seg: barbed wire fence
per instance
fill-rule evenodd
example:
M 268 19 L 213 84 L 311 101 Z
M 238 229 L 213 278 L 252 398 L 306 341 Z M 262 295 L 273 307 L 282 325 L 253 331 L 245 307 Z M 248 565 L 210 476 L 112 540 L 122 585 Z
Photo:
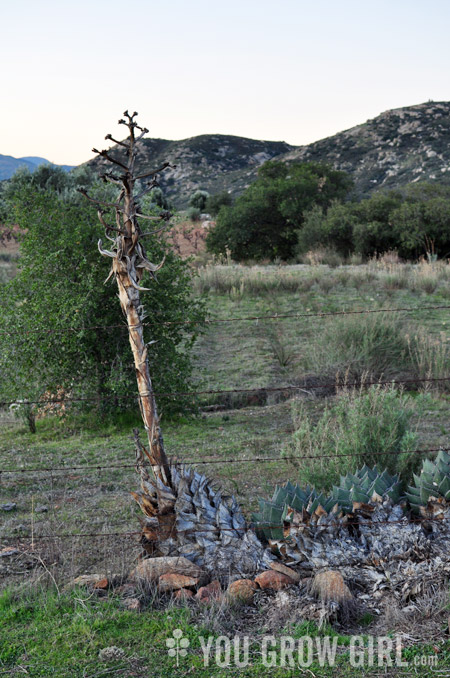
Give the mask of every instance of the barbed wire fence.
M 427 383 L 444 383 L 450 381 L 450 376 L 442 377 L 417 377 L 409 379 L 398 379 L 346 381 L 312 385 L 305 389 L 304 385 L 291 384 L 250 388 L 208 389 L 171 392 L 155 392 L 155 396 L 160 397 L 181 398 L 208 395 L 252 394 L 281 393 L 292 394 L 303 392 L 313 393 L 322 389 L 365 387 L 376 385 L 401 385 Z M 318 318 L 383 313 L 413 313 L 421 311 L 450 309 L 450 305 L 435 305 L 431 306 L 332 311 L 328 312 L 270 314 L 223 318 L 208 318 L 202 321 L 156 321 L 142 323 L 148 326 L 160 323 L 164 325 L 190 325 L 202 323 L 206 325 L 241 322 L 277 321 L 285 319 Z M 329 454 L 327 455 L 286 455 L 238 458 L 227 458 L 221 457 L 183 460 L 176 458 L 177 463 L 192 465 L 257 464 L 290 461 L 299 462 L 314 459 L 326 459 L 338 457 L 359 457 L 359 453 Z M 141 531 L 82 532 L 66 532 L 47 534 L 38 534 L 0 534 L 0 540 L 10 543 L 14 542 L 23 546 L 24 541 L 45 541 L 72 539 L 133 538 L 141 534 Z M 50 474 L 53 483 L 53 474 L 64 473 L 68 471 L 105 472 L 114 469 L 135 468 L 134 462 L 125 464 L 110 464 L 106 467 L 96 464 L 11 468 L 0 468 L 0 480 L 5 481 L 5 476 L 32 474 Z M 87 394 L 77 397 L 68 396 L 43 398 L 36 400 L 18 397 L 7 401 L 0 401 L 0 409 L 19 403 L 23 405 L 37 405 L 79 402 L 96 402 L 98 397 Z M 98 330 L 129 330 L 124 323 L 101 326 L 62 326 L 55 328 L 40 329 L 23 331 L 23 335 Z M 383 451 L 375 454 L 382 456 L 393 455 L 418 455 L 435 453 L 442 449 L 450 451 L 449 446 L 411 450 Z M 132 393 L 114 396 L 108 399 L 117 402 L 132 399 L 139 401 L 139 394 Z M 399 526 L 407 525 L 413 522 L 423 522 L 424 518 L 411 516 L 398 521 Z M 20 328 L 12 328 L 1 332 L 12 335 L 22 332 Z M 443 516 L 436 518 L 427 518 L 428 521 L 447 520 Z M 354 524 L 364 525 L 359 518 Z M 249 524 L 246 529 L 256 529 Z M 188 532 L 203 532 L 196 529 Z M 92 508 L 83 511 L 97 511 Z M 394 521 L 385 521 L 390 524 Z

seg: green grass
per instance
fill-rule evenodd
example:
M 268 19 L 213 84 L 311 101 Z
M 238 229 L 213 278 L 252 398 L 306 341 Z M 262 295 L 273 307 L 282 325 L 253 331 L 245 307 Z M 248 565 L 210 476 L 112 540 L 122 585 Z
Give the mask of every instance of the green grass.
M 215 641 L 218 635 L 200 621 L 194 609 L 187 606 L 173 606 L 168 611 L 149 608 L 140 613 L 124 610 L 118 597 L 111 596 L 103 598 L 88 596 L 85 590 L 79 589 L 66 594 L 27 588 L 19 592 L 6 591 L 0 595 L 0 675 L 27 675 L 33 678 L 81 678 L 120 675 L 141 677 L 148 676 L 179 676 L 194 675 L 223 678 L 230 676 L 249 677 L 285 677 L 302 675 L 301 668 L 279 667 L 281 657 L 279 636 L 275 636 L 276 660 L 278 666 L 270 667 L 264 665 L 261 653 L 261 641 L 265 629 L 253 630 L 249 635 L 249 665 L 244 668 L 217 666 L 214 660 Z M 315 643 L 329 636 L 331 643 L 336 637 L 337 649 L 335 666 L 320 666 L 316 652 L 308 669 L 316 677 L 368 675 L 374 676 L 384 669 L 356 669 L 351 666 L 349 658 L 350 637 L 338 633 L 326 625 L 320 632 L 314 622 L 302 622 L 279 632 L 298 640 L 307 635 Z M 450 655 L 450 642 L 437 641 L 434 645 L 417 645 L 403 650 L 402 657 L 411 661 L 417 656 L 438 654 L 438 663 L 432 666 L 434 671 L 445 669 Z M 172 637 L 174 629 L 180 629 L 189 642 L 188 655 L 179 658 L 179 668 L 175 660 L 167 654 L 166 639 Z M 213 652 L 208 666 L 204 665 L 200 636 L 213 638 Z M 117 659 L 101 660 L 98 655 L 103 649 L 112 646 L 118 647 L 122 654 Z M 426 667 L 418 670 L 414 675 L 427 676 L 434 674 Z M 389 675 L 403 675 L 391 669 Z M 364 636 L 367 645 L 369 636 Z
M 202 270 L 196 287 L 206 295 L 212 317 L 220 319 L 253 315 L 412 307 L 412 313 L 363 316 L 302 318 L 210 324 L 196 346 L 197 386 L 201 389 L 224 389 L 307 384 L 300 394 L 304 416 L 313 427 L 337 401 L 333 390 L 314 391 L 313 386 L 335 380 L 337 369 L 341 375 L 385 374 L 391 378 L 413 375 L 448 374 L 449 323 L 447 310 L 425 311 L 422 306 L 450 303 L 448 266 L 429 269 L 409 265 L 398 269 L 374 263 L 367 266 L 219 267 Z M 88 572 L 127 573 L 141 551 L 135 537 L 94 537 L 41 540 L 20 539 L 24 550 L 11 565 L 8 558 L 0 558 L 1 587 L 14 587 L 3 595 L 0 611 L 0 673 L 24 666 L 31 676 L 187 675 L 184 667 L 178 674 L 166 654 L 165 637 L 178 627 L 191 639 L 189 675 L 222 676 L 299 676 L 299 670 L 263 667 L 256 652 L 249 669 L 202 669 L 198 638 L 204 624 L 188 608 L 150 609 L 139 615 L 124 610 L 117 598 L 96 599 L 81 591 L 61 596 L 44 588 L 54 580 L 60 587 L 71 577 Z M 17 502 L 17 510 L 1 514 L 0 547 L 10 544 L 2 535 L 42 535 L 122 532 L 139 530 L 138 510 L 129 492 L 138 488 L 131 431 L 140 419 L 127 415 L 98 422 L 95 413 L 37 420 L 37 434 L 31 435 L 23 424 L 4 412 L 0 424 L 0 469 L 91 465 L 91 469 L 10 475 L 2 472 L 0 503 Z M 257 508 L 257 497 L 270 497 L 275 485 L 299 479 L 301 469 L 282 455 L 290 447 L 298 422 L 285 393 L 268 392 L 261 396 L 253 393 L 202 397 L 198 416 L 170 420 L 163 415 L 161 424 L 168 453 L 186 461 L 218 458 L 220 463 L 198 467 L 236 496 L 248 517 Z M 410 423 L 418 448 L 448 446 L 450 431 L 448 424 L 449 393 L 440 390 L 416 385 L 404 395 L 406 405 L 414 410 Z M 123 648 L 126 659 L 121 663 L 99 664 L 98 651 L 109 644 Z M 345 654 L 349 638 L 339 637 L 342 654 L 339 676 L 355 675 Z M 314 665 L 308 668 L 317 676 L 331 676 L 333 671 Z M 39 583 L 20 594 L 24 581 Z M 313 627 L 300 625 L 292 633 L 300 634 Z M 263 464 L 251 461 L 254 457 L 271 459 Z M 128 468 L 115 469 L 113 464 L 130 464 Z M 417 675 L 431 675 L 427 668 Z M 48 512 L 35 511 L 45 505 Z

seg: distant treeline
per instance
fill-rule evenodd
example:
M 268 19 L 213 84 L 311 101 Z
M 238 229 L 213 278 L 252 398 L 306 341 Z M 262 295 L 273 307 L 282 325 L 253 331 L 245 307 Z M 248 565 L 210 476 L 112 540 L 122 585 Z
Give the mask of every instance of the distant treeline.
M 321 247 L 330 249 L 345 257 L 357 253 L 366 259 L 395 249 L 402 258 L 415 260 L 426 253 L 444 257 L 450 256 L 450 186 L 423 182 L 410 184 L 400 190 L 374 192 L 371 197 L 358 202 L 351 199 L 352 182 L 348 174 L 317 163 L 301 163 L 290 165 L 276 161 L 269 161 L 261 167 L 257 180 L 231 205 L 223 205 L 218 212 L 216 226 L 207 237 L 207 247 L 212 253 L 223 254 L 228 250 L 234 260 L 279 258 L 285 260 L 295 259 L 310 250 Z

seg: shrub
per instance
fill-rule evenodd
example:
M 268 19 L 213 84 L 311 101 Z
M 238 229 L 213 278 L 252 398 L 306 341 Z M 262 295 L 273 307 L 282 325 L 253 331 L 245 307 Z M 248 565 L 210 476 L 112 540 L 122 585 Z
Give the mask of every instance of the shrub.
M 211 230 L 206 241 L 208 249 L 215 254 L 223 254 L 228 246 L 234 260 L 254 259 L 259 260 L 267 259 L 272 260 L 279 258 L 285 260 L 293 257 L 297 243 L 297 232 L 303 223 L 305 211 L 310 210 L 315 204 L 326 208 L 333 200 L 345 197 L 351 185 L 350 180 L 346 174 L 316 163 L 296 163 L 289 166 L 281 162 L 271 161 L 264 164 L 259 170 L 257 180 L 237 199 L 232 207 L 222 207 L 218 215 L 215 228 Z
M 202 213 L 205 209 L 206 204 L 209 197 L 209 192 L 202 190 L 197 190 L 189 197 L 189 206 L 193 208 L 197 209 Z
M 207 212 L 216 217 L 222 207 L 230 207 L 233 203 L 231 194 L 226 191 L 222 192 L 208 197 L 205 208 Z
M 417 400 L 413 403 L 402 392 L 391 386 L 373 386 L 365 390 L 340 390 L 333 406 L 326 408 L 316 424 L 303 405 L 295 401 L 293 405 L 293 418 L 295 429 L 291 442 L 284 451 L 286 456 L 310 456 L 311 459 L 302 460 L 299 464 L 302 482 L 312 483 L 317 489 L 329 490 L 338 475 L 353 471 L 364 464 L 386 468 L 391 473 L 400 473 L 405 481 L 421 462 L 418 455 L 396 455 L 399 451 L 414 449 L 417 444 L 417 436 L 411 429 L 411 420 L 415 412 Z
M 18 274 L 12 281 L 2 286 L 2 306 L 0 314 L 0 393 L 5 400 L 28 399 L 35 400 L 45 391 L 56 393 L 60 388 L 76 397 L 95 396 L 100 410 L 134 408 L 135 377 L 128 334 L 120 325 L 115 286 L 104 284 L 108 268 L 97 252 L 97 240 L 102 234 L 95 210 L 85 201 L 64 200 L 53 191 L 36 192 L 33 188 L 27 187 L 15 195 L 14 217 L 23 234 Z M 191 287 L 192 269 L 161 241 L 149 238 L 146 244 L 152 260 L 159 261 L 165 256 L 165 263 L 158 275 L 158 284 L 152 284 L 144 302 L 155 322 L 145 329 L 152 341 L 148 348 L 155 388 L 164 391 L 185 391 L 191 368 L 190 351 L 198 324 L 193 323 L 194 335 L 181 325 L 162 322 L 189 319 L 201 321 L 204 316 L 203 305 L 193 297 Z M 182 407 L 182 402 L 165 402 L 165 411 Z M 75 327 L 76 331 L 67 331 L 67 326 Z
M 197 222 L 200 220 L 201 212 L 200 208 L 194 207 L 190 207 L 187 212 L 187 217 L 190 221 Z

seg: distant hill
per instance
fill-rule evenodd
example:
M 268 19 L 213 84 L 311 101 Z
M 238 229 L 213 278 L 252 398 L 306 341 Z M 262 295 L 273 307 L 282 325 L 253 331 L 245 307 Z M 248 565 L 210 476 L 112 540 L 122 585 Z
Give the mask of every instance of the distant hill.
M 199 188 L 215 193 L 225 190 L 237 196 L 256 178 L 258 167 L 268 159 L 276 159 L 284 162 L 313 161 L 328 163 L 338 169 L 347 171 L 355 181 L 355 195 L 364 196 L 376 189 L 399 187 L 411 182 L 426 180 L 450 183 L 450 102 L 429 102 L 422 104 L 388 111 L 367 122 L 312 144 L 296 147 L 283 142 L 259 141 L 240 137 L 223 135 L 204 135 L 179 141 L 148 139 L 141 141 L 137 161 L 139 171 L 151 167 L 156 167 L 167 160 L 178 166 L 175 170 L 168 170 L 161 175 L 161 187 L 178 207 L 185 207 L 192 192 Z M 99 170 L 106 165 L 102 158 L 95 158 L 88 163 Z M 113 146 L 118 158 L 122 156 L 122 149 Z
M 185 207 L 191 194 L 197 189 L 204 189 L 213 194 L 226 190 L 238 195 L 255 179 L 257 168 L 267 160 L 280 156 L 296 148 L 284 142 L 260 141 L 236 136 L 215 134 L 198 136 L 178 141 L 172 141 L 161 139 L 145 139 L 140 142 L 136 163 L 138 172 L 151 168 L 155 168 L 168 160 L 177 168 L 165 170 L 160 176 L 161 187 L 178 208 Z M 89 165 L 100 171 L 107 167 L 111 168 L 110 164 L 102 158 L 95 158 L 89 161 Z M 117 159 L 123 158 L 123 149 L 113 146 Z
M 16 171 L 21 167 L 26 167 L 32 172 L 41 164 L 54 164 L 44 158 L 32 156 L 19 158 L 15 158 L 11 156 L 0 154 L 0 180 L 10 179 Z M 69 171 L 73 168 L 73 166 L 65 165 L 60 165 L 64 170 Z
M 450 102 L 429 102 L 421 104 L 387 111 L 362 124 L 322 140 L 303 146 L 293 146 L 285 142 L 255 140 L 236 136 L 216 134 L 199 136 L 177 141 L 150 138 L 140 141 L 137 159 L 137 171 L 155 168 L 169 160 L 177 168 L 166 170 L 160 177 L 161 187 L 178 208 L 186 208 L 190 195 L 197 189 L 204 189 L 213 194 L 226 190 L 236 197 L 256 178 L 258 169 L 266 160 L 275 159 L 289 163 L 297 161 L 315 161 L 328 163 L 338 169 L 347 171 L 355 181 L 355 194 L 362 197 L 377 189 L 399 187 L 412 182 L 425 180 L 450 184 Z M 42 162 L 47 162 L 44 158 L 26 157 L 18 159 L 0 155 L 0 179 L 9 178 L 20 165 L 28 166 L 31 170 Z M 101 172 L 109 164 L 102 158 L 93 158 L 87 163 Z M 112 152 L 120 159 L 123 155 L 123 148 L 114 145 Z M 63 169 L 71 169 L 66 164 Z
M 450 183 L 450 102 L 429 102 L 413 106 L 386 111 L 375 118 L 348 130 L 306 146 L 299 147 L 283 156 L 282 160 L 289 162 L 298 161 L 311 161 L 326 162 L 338 169 L 347 171 L 354 179 L 356 194 L 366 195 L 375 189 L 400 187 L 408 183 L 427 180 L 433 182 Z

